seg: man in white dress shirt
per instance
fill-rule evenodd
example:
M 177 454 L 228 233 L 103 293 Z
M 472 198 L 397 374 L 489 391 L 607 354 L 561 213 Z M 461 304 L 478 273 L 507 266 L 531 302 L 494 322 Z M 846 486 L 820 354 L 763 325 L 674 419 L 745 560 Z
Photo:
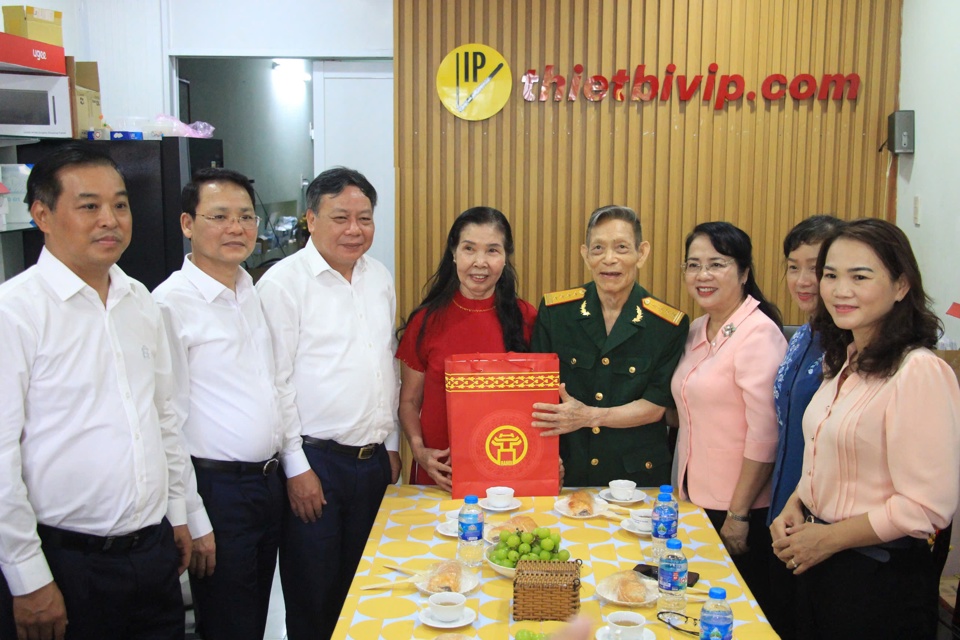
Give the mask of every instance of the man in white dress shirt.
M 285 493 L 278 471 L 278 457 L 292 485 L 317 482 L 301 449 L 300 435 L 294 423 L 282 424 L 275 381 L 275 362 L 269 332 L 252 279 L 240 265 L 252 254 L 258 231 L 252 183 L 244 175 L 227 169 L 200 169 L 182 191 L 181 231 L 191 242 L 192 253 L 185 258 L 183 265 L 152 293 L 163 313 L 169 339 L 176 382 L 174 408 L 190 454 L 199 497 L 193 492 L 194 482 L 188 482 L 188 523 L 194 538 L 190 574 L 199 634 L 206 640 L 259 640 L 263 638 L 278 550 Z
M 365 255 L 373 242 L 376 190 L 361 173 L 341 167 L 322 172 L 308 187 L 306 217 L 311 237 L 305 248 L 271 268 L 257 284 L 272 336 L 278 364 L 278 385 L 284 425 L 295 424 L 303 440 L 303 451 L 319 479 L 314 487 L 288 485 L 290 509 L 286 514 L 280 550 L 280 572 L 286 608 L 287 633 L 290 640 L 328 638 L 332 633 L 387 485 L 397 480 L 400 470 L 397 410 L 399 385 L 394 363 L 394 324 L 396 304 L 393 280 L 385 265 Z
M 125 183 L 112 159 L 84 143 L 72 143 L 60 148 L 34 166 L 27 185 L 31 216 L 44 235 L 45 246 L 36 265 L 0 286 L 0 557 L 0 638 L 183 639 L 184 617 L 179 578 L 190 557 L 191 538 L 187 529 L 183 482 L 185 458 L 171 405 L 170 357 L 160 312 L 143 285 L 126 276 L 115 264 L 130 242 L 132 221 Z

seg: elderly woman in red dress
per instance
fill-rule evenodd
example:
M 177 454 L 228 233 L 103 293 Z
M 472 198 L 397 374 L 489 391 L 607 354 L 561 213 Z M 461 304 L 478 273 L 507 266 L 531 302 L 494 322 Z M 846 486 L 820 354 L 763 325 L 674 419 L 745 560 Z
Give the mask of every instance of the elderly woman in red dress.
M 400 421 L 411 448 L 414 460 L 409 479 L 412 484 L 435 484 L 448 491 L 452 489 L 449 440 L 444 385 L 444 359 L 453 354 L 515 352 L 528 351 L 537 309 L 516 296 L 517 277 L 511 261 L 514 249 L 511 227 L 502 212 L 489 207 L 474 207 L 460 214 L 449 231 L 446 248 L 436 271 L 427 283 L 428 293 L 399 330 L 400 341 L 396 356 L 401 362 Z

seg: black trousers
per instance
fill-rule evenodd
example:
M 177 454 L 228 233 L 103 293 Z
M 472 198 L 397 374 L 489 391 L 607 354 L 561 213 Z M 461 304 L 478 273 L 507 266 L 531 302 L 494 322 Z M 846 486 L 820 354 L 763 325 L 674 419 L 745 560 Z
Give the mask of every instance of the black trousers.
M 68 621 L 65 637 L 69 640 L 102 640 L 107 639 L 142 640 L 183 640 L 185 632 L 183 604 L 178 571 L 180 557 L 168 522 L 164 519 L 137 547 L 124 551 L 78 551 L 42 544 L 43 551 L 56 583 L 64 598 Z M 12 600 L 5 580 L 0 577 L 0 640 L 17 640 L 12 618 Z
M 195 466 L 198 490 L 214 529 L 216 549 L 216 566 L 212 575 L 201 578 L 190 575 L 191 590 L 194 598 L 198 634 L 206 640 L 262 640 L 266 625 L 272 583 L 276 566 L 285 496 L 283 482 L 277 471 L 267 476 L 209 469 Z
M 336 452 L 304 446 L 303 450 L 321 482 L 326 501 L 321 518 L 313 523 L 303 523 L 286 504 L 283 522 L 283 532 L 279 555 L 281 583 L 285 600 L 287 633 L 290 640 L 325 640 L 332 635 L 391 476 L 389 458 L 384 447 L 380 447 L 372 458 L 361 460 Z
M 769 578 L 769 563 L 772 556 L 771 552 L 772 538 L 766 523 L 768 508 L 750 510 L 747 543 L 749 551 L 743 554 L 732 557 L 734 563 L 765 615 L 776 607 L 776 603 L 771 596 Z M 726 511 L 704 509 L 715 529 L 719 532 L 728 516 Z
M 842 551 L 797 577 L 798 608 L 797 612 L 798 638 L 825 640 L 856 638 L 900 640 L 931 640 L 936 637 L 939 598 L 938 591 L 939 577 L 933 567 L 932 554 L 920 540 L 912 549 L 890 550 L 890 561 L 881 562 L 853 550 Z

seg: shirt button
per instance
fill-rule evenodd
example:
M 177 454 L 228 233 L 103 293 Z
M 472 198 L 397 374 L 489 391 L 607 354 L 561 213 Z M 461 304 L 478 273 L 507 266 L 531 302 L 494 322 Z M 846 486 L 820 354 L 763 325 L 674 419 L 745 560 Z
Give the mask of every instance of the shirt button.
M 609 358 L 605 357 L 601 359 L 601 361 L 604 366 L 611 364 Z
M 597 466 L 599 464 L 599 460 L 595 458 L 594 457 L 591 461 L 591 465 L 593 466 Z
M 599 401 L 603 400 L 603 395 L 601 392 L 597 392 L 595 395 L 595 399 Z
M 572 359 L 571 357 L 570 363 L 571 365 L 575 365 L 577 362 L 577 360 L 574 356 Z
M 600 428 L 598 427 L 593 427 L 592 430 L 593 434 L 599 434 L 600 432 Z
M 634 366 L 630 366 L 628 370 L 629 373 L 632 374 L 636 372 L 636 368 Z
M 644 466 L 645 466 L 646 469 L 649 470 L 653 468 L 653 463 L 649 461 L 647 461 Z

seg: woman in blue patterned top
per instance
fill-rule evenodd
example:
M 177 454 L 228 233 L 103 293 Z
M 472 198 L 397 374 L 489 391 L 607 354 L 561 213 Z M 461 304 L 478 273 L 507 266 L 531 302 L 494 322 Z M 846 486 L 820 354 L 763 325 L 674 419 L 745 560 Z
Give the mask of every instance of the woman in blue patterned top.
M 804 446 L 802 427 L 802 418 L 808 403 L 822 382 L 822 364 L 823 354 L 818 337 L 812 334 L 810 322 L 800 327 L 790 340 L 787 353 L 779 368 L 773 389 L 779 430 L 778 449 L 772 479 L 772 493 L 767 525 L 776 518 L 795 489 L 800 478 Z M 819 283 L 816 276 L 816 262 L 822 242 L 837 230 L 842 221 L 830 215 L 816 215 L 801 221 L 785 237 L 783 246 L 786 263 L 786 280 L 788 289 L 797 306 L 810 318 L 816 309 L 819 301 Z M 784 640 L 796 637 L 793 610 L 794 577 L 781 563 L 771 562 L 771 581 L 776 601 L 782 604 L 784 610 L 766 612 L 771 623 Z

